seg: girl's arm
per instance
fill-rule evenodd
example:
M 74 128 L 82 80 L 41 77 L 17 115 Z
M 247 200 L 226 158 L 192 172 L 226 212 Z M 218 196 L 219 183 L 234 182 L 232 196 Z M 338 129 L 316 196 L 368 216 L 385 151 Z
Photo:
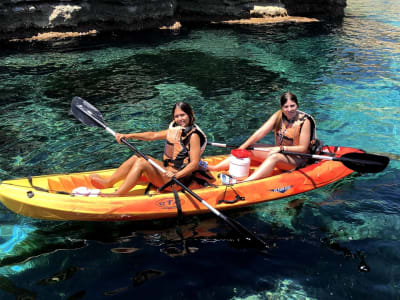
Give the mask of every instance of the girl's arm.
M 116 133 L 116 139 L 118 143 L 121 143 L 121 139 L 123 138 L 127 140 L 128 139 L 134 139 L 146 141 L 152 141 L 157 140 L 166 139 L 168 130 L 164 130 L 162 131 L 154 132 L 150 131 L 148 132 L 132 133 L 126 134 Z
M 273 130 L 275 122 L 277 117 L 281 112 L 282 111 L 277 111 L 258 129 L 247 139 L 245 143 L 244 143 L 238 148 L 243 149 L 245 149 L 250 146 L 256 143 L 265 136 Z

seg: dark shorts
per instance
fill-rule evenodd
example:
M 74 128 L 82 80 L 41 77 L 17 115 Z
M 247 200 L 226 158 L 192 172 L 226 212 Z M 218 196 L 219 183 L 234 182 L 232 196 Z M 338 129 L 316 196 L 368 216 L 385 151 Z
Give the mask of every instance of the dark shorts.
M 297 155 L 289 155 L 295 160 L 296 166 L 296 168 L 300 168 L 304 167 L 308 164 L 310 163 L 310 159 L 308 157 Z

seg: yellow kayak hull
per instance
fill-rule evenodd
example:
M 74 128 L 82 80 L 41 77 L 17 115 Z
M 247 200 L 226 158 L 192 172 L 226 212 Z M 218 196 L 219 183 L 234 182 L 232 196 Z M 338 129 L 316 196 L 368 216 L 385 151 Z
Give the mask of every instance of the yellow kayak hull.
M 57 174 L 32 177 L 33 187 L 27 178 L 12 179 L 3 181 L 0 185 L 0 200 L 7 208 L 16 213 L 33 218 L 51 220 L 108 221 L 139 220 L 145 220 L 177 217 L 177 209 L 173 192 L 161 192 L 151 189 L 149 194 L 145 194 L 147 184 L 145 176 L 141 181 L 129 194 L 123 197 L 96 197 L 71 195 L 73 188 L 84 186 L 93 189 L 89 178 L 89 174 L 97 174 L 107 177 L 113 173 L 114 169 L 97 171 L 66 174 Z M 221 211 L 229 209 L 238 208 L 283 198 L 306 192 L 332 183 L 350 175 L 353 171 L 345 167 L 340 161 L 322 160 L 300 169 L 282 173 L 276 169 L 273 176 L 259 180 L 239 183 L 232 186 L 222 185 L 218 177 L 214 186 L 195 189 L 193 191 L 212 206 Z M 209 209 L 187 193 L 178 192 L 183 215 L 190 215 L 208 213 Z M 363 152 L 357 149 L 341 147 L 329 147 L 328 150 L 338 156 L 351 152 Z M 205 158 L 210 164 L 215 164 L 228 156 L 214 156 Z M 121 183 L 117 183 L 113 188 L 102 190 L 101 193 L 111 193 Z M 255 170 L 258 165 L 252 165 L 250 169 Z M 244 198 L 235 202 L 237 196 Z

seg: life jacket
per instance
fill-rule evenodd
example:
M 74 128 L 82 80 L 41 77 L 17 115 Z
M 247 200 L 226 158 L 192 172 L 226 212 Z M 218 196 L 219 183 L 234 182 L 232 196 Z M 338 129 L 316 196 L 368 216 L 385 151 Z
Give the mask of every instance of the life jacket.
M 189 153 L 190 149 L 189 140 L 190 142 L 190 136 L 195 133 L 199 135 L 200 139 L 201 151 L 201 155 L 204 152 L 207 144 L 207 140 L 206 136 L 202 130 L 195 124 L 189 127 L 184 128 L 180 126 L 177 126 L 173 120 L 170 124 L 168 129 L 163 158 L 164 162 L 164 166 L 170 166 L 177 170 L 184 168 L 190 161 Z
M 207 145 L 207 137 L 198 125 L 194 124 L 193 126 L 185 128 L 176 125 L 175 122 L 171 122 L 168 129 L 163 158 L 165 167 L 171 167 L 177 170 L 184 168 L 190 161 L 189 150 L 190 152 L 189 146 L 190 136 L 194 133 L 198 134 L 200 138 L 201 154 L 203 154 Z M 198 169 L 191 174 L 179 180 L 184 184 L 192 189 L 211 185 L 217 179 L 207 170 L 202 170 Z M 161 188 L 162 189 L 167 188 L 168 184 Z
M 297 114 L 296 118 L 293 122 L 289 122 L 288 127 L 282 119 L 281 127 L 279 131 L 275 132 L 275 145 L 290 146 L 299 145 L 300 141 L 300 133 L 303 125 L 307 118 L 309 119 L 311 124 L 311 129 L 310 142 L 317 140 L 316 127 L 316 122 L 312 116 L 304 112 L 297 110 Z

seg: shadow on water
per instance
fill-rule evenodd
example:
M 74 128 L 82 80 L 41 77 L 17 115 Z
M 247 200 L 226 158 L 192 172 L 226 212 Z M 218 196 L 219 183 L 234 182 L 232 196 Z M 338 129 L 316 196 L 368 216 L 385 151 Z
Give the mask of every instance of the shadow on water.
M 158 96 L 158 90 L 154 88 L 156 84 L 162 84 L 184 83 L 188 86 L 196 88 L 205 97 L 215 96 L 222 92 L 224 94 L 232 90 L 239 90 L 256 93 L 262 90 L 265 95 L 274 91 L 273 87 L 287 85 L 287 81 L 277 73 L 269 71 L 260 66 L 252 65 L 248 60 L 241 58 L 219 58 L 199 51 L 189 50 L 160 50 L 155 53 L 141 54 L 136 54 L 105 66 L 94 67 L 93 61 L 87 62 L 92 66 L 89 70 L 78 71 L 72 66 L 49 77 L 42 87 L 44 96 L 54 99 L 60 99 L 59 104 L 55 103 L 56 107 L 66 102 L 61 100 L 72 95 L 79 95 L 95 105 L 105 102 L 109 104 L 116 103 L 132 103 L 152 99 Z M 135 99 L 130 100 L 125 96 L 134 91 Z M 253 78 L 259 78 L 256 82 Z
M 135 55 L 135 60 L 138 65 L 142 65 L 142 68 L 148 70 L 152 76 L 150 77 L 155 77 L 161 73 L 175 81 L 185 82 L 189 86 L 194 86 L 206 97 L 214 95 L 218 91 L 227 89 L 259 91 L 270 85 L 274 82 L 280 81 L 279 74 L 267 71 L 262 67 L 251 65 L 249 61 L 245 59 L 216 58 L 202 52 L 173 50 L 149 55 L 150 54 Z M 182 61 L 191 62 L 190 66 L 183 66 Z M 262 79 L 256 81 L 253 80 L 254 76 Z M 196 76 L 191 75 L 196 73 Z
M 335 33 L 340 30 L 343 24 L 343 19 L 339 18 L 328 22 L 306 23 L 283 23 L 261 24 L 256 26 L 243 24 L 237 25 L 219 23 L 207 24 L 203 23 L 195 24 L 185 24 L 181 29 L 176 31 L 162 30 L 144 30 L 136 32 L 117 31 L 107 32 L 101 32 L 94 36 L 92 35 L 53 40 L 43 40 L 21 41 L 17 42 L 4 40 L 0 42 L 1 51 L 0 56 L 4 56 L 19 53 L 24 53 L 57 52 L 64 53 L 77 51 L 80 52 L 90 50 L 102 49 L 111 45 L 118 47 L 133 43 L 137 45 L 146 45 L 150 47 L 157 46 L 174 41 L 187 38 L 193 30 L 209 30 L 230 29 L 250 35 L 268 35 L 272 42 L 276 42 L 288 40 L 288 37 L 293 38 L 304 35 L 313 36 L 320 34 L 330 34 Z
M 211 28 L 217 28 L 232 29 L 241 34 L 243 33 L 252 37 L 263 37 L 267 36 L 270 41 L 274 43 L 285 43 L 289 40 L 294 40 L 298 38 L 313 37 L 323 35 L 337 34 L 342 28 L 344 19 L 340 18 L 327 22 L 322 21 L 318 22 L 308 22 L 300 23 L 290 22 L 274 23 L 258 24 L 258 26 L 242 24 L 217 24 L 208 26 Z
M 150 221 L 118 222 L 58 222 L 33 220 L 33 225 L 37 228 L 29 233 L 27 237 L 18 243 L 18 245 L 0 258 L 0 267 L 22 263 L 45 254 L 55 252 L 61 250 L 70 250 L 83 248 L 88 246 L 92 242 L 110 245 L 124 243 L 139 239 L 141 244 L 157 246 L 165 246 L 165 253 L 168 254 L 171 249 L 168 250 L 169 245 L 182 244 L 182 241 L 189 240 L 193 241 L 197 240 L 213 242 L 232 242 L 232 246 L 238 241 L 236 233 L 231 231 L 230 227 L 223 222 L 207 214 L 202 216 L 186 217 L 180 220 L 174 219 L 166 219 Z M 122 247 L 111 248 L 115 253 L 130 253 L 136 251 L 131 249 Z M 245 214 L 243 210 L 235 214 Z M 240 248 L 239 243 L 236 247 Z M 241 246 L 245 247 L 245 243 Z
M 91 266 L 77 265 L 73 265 L 73 259 L 63 260 L 62 264 L 54 263 L 49 269 L 48 258 L 57 261 L 58 253 L 65 252 L 72 254 L 85 248 L 94 250 L 99 247 L 109 252 L 101 256 L 131 255 L 144 249 L 153 249 L 166 257 L 177 258 L 194 255 L 207 244 L 213 244 L 217 245 L 223 243 L 240 251 L 250 251 L 246 244 L 240 243 L 235 232 L 231 232 L 229 228 L 219 220 L 208 215 L 192 217 L 185 217 L 181 220 L 169 219 L 154 221 L 126 222 L 50 222 L 33 220 L 32 225 L 36 226 L 35 230 L 29 233 L 27 237 L 12 247 L 8 253 L 3 253 L 0 262 L 0 268 L 2 273 L 10 268 L 14 270 L 14 278 L 18 278 L 18 268 L 27 272 L 26 267 L 32 270 L 36 269 L 37 274 L 41 274 L 40 269 L 49 275 L 41 278 L 36 277 L 34 288 L 32 291 L 19 287 L 18 279 L 14 282 L 11 278 L 1 275 L 0 290 L 13 295 L 18 299 L 36 299 L 35 292 L 40 286 L 45 287 L 59 286 L 77 276 L 81 277 L 83 273 L 87 273 Z M 150 280 L 163 276 L 165 271 L 151 268 L 137 271 L 131 278 L 132 286 L 137 287 Z M 104 295 L 109 296 L 126 292 L 129 287 L 125 287 L 112 290 L 105 290 Z M 86 295 L 85 289 L 72 293 L 69 299 L 80 299 Z

